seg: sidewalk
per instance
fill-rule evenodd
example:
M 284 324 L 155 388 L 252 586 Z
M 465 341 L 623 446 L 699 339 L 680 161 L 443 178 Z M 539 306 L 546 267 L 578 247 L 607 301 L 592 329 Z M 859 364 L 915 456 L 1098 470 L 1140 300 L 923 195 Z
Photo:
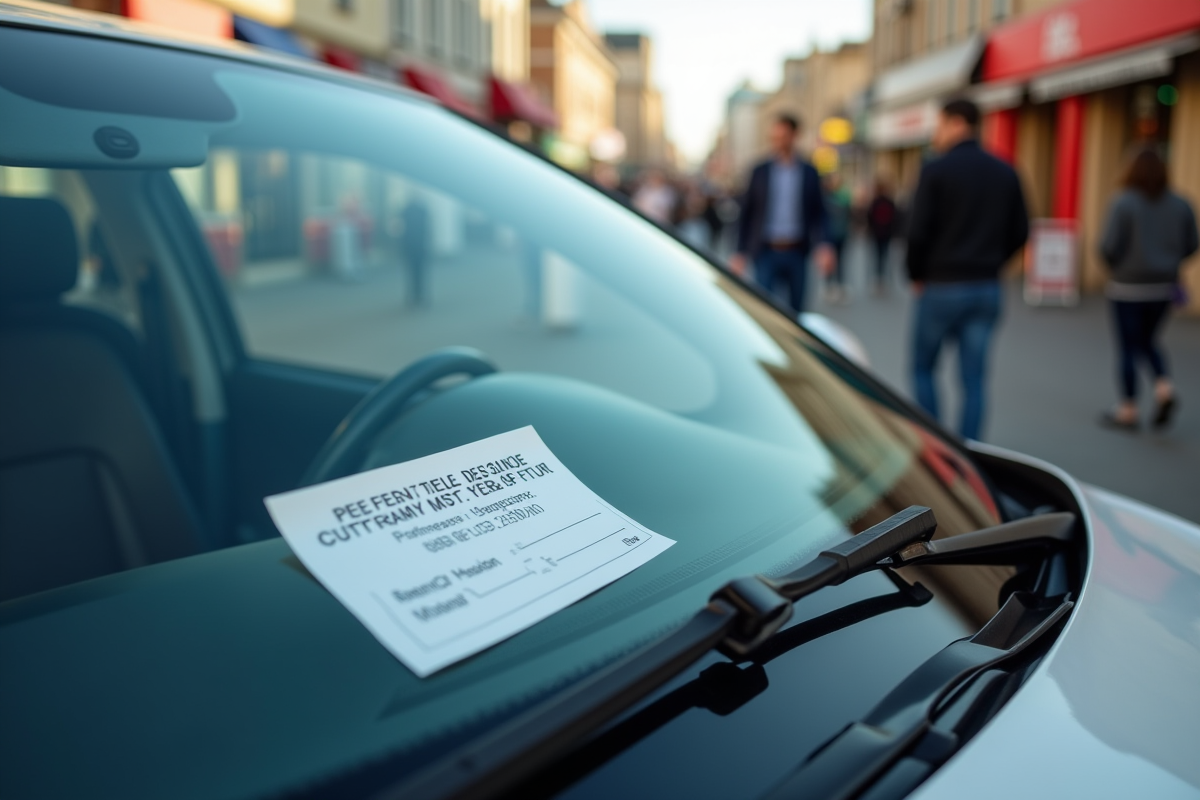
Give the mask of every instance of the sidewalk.
M 1193 521 L 1200 521 L 1200 318 L 1172 316 L 1164 339 L 1182 404 L 1172 429 L 1164 434 L 1118 432 L 1100 428 L 1095 420 L 1116 398 L 1114 347 L 1105 299 L 1091 294 L 1075 308 L 1031 308 L 1022 301 L 1017 283 L 1008 286 L 1005 315 L 994 345 L 989 397 L 991 405 L 984 433 L 985 441 L 1050 461 L 1081 480 L 1139 499 Z M 908 350 L 911 297 L 899 276 L 902 266 L 896 252 L 891 265 L 893 284 L 888 297 L 873 297 L 865 286 L 869 259 L 861 241 L 847 246 L 847 266 L 853 301 L 847 306 L 825 306 L 818 291 L 812 308 L 845 325 L 863 340 L 876 373 L 906 397 L 911 396 L 908 375 Z M 951 349 L 943 353 L 941 367 L 943 405 L 952 421 L 957 419 L 957 354 Z M 1143 393 L 1143 416 L 1150 414 L 1149 387 Z

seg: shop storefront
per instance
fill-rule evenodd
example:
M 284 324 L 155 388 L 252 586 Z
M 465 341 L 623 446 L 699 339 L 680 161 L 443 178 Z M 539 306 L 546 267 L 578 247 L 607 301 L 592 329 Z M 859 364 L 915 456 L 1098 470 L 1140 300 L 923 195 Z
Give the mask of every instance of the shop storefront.
M 491 120 L 506 130 L 511 137 L 519 141 L 530 143 L 540 142 L 545 135 L 559 129 L 559 120 L 557 114 L 539 98 L 535 90 L 529 85 L 512 83 L 491 75 L 489 85 Z
M 1175 0 L 1069 0 L 1036 14 L 1026 16 L 991 31 L 980 70 L 982 91 L 1017 90 L 1025 100 L 1017 107 L 995 110 L 985 120 L 984 136 L 989 148 L 1013 161 L 1023 176 L 1034 216 L 1060 220 L 1076 226 L 1083 289 L 1102 287 L 1106 273 L 1096 254 L 1095 243 L 1128 150 L 1135 145 L 1157 146 L 1169 161 L 1174 188 L 1195 202 L 1200 200 L 1200 3 Z M 1200 268 L 1190 273 L 1192 298 L 1200 297 Z M 1200 311 L 1200 301 L 1193 299 L 1192 311 Z
M 478 110 L 459 95 L 452 85 L 436 70 L 411 63 L 397 72 L 398 82 L 424 94 L 431 96 L 444 106 L 461 114 L 475 118 L 480 116 Z

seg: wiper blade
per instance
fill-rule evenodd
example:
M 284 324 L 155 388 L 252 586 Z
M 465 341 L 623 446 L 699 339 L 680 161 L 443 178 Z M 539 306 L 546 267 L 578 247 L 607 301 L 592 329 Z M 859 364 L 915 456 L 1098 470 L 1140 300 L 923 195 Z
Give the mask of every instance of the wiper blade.
M 867 788 L 916 746 L 932 728 L 931 718 L 936 708 L 954 691 L 970 679 L 1019 656 L 1061 621 L 1074 605 L 1068 595 L 1048 601 L 1022 591 L 1011 595 L 996 615 L 974 636 L 956 641 L 934 655 L 893 690 L 861 721 L 853 723 L 812 755 L 807 762 L 771 791 L 764 800 L 806 797 L 827 800 L 849 800 Z M 955 743 L 935 735 L 937 761 L 947 758 Z M 917 772 L 918 783 L 932 770 L 932 766 Z
M 555 764 L 554 769 L 532 779 L 536 785 L 533 796 L 552 795 L 692 709 L 704 709 L 719 716 L 732 714 L 767 689 L 769 684 L 765 664 L 814 640 L 895 610 L 922 606 L 933 599 L 933 594 L 919 582 L 911 584 L 890 569 L 884 571 L 898 590 L 860 600 L 784 629 L 768 639 L 752 653 L 748 664 L 740 665 L 730 661 L 717 661 L 700 672 L 696 678 L 653 700 L 634 713 L 618 722 Z M 517 790 L 522 793 L 529 783 Z
M 935 551 L 954 539 L 930 543 L 937 524 L 931 508 L 915 505 L 825 551 L 790 574 L 774 579 L 759 575 L 734 580 L 714 594 L 707 605 L 676 632 L 570 688 L 493 731 L 470 742 L 418 774 L 379 793 L 379 798 L 485 798 L 498 796 L 572 748 L 715 648 L 735 661 L 746 660 L 790 619 L 794 602 L 821 589 L 874 570 L 935 560 Z M 953 558 L 942 551 L 940 561 L 984 557 L 992 543 L 998 541 L 1007 549 L 1018 547 L 1021 539 L 1040 544 L 1047 539 L 1041 527 L 1028 528 L 1014 539 L 1011 530 L 1013 523 L 975 532 L 969 546 L 955 549 Z
M 913 543 L 929 540 L 936 528 L 936 518 L 930 508 L 915 505 L 822 553 L 792 573 L 776 580 L 758 576 L 736 579 L 714 594 L 706 607 L 674 633 L 469 744 L 382 796 L 400 798 L 484 798 L 498 795 L 560 755 L 715 648 L 739 660 L 781 628 L 791 618 L 792 602 L 825 586 L 839 584 L 856 575 L 879 568 L 879 561 L 894 556 Z

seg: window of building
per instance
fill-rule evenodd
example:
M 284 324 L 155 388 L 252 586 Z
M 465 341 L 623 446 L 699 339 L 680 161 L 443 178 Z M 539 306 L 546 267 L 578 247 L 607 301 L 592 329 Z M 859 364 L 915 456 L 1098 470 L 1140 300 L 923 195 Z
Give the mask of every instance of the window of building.
M 938 12 L 936 0 L 926 0 L 925 6 L 926 24 L 926 49 L 930 49 L 936 42 L 938 38 Z
M 981 0 L 967 0 L 967 33 L 973 33 L 979 28 L 980 20 L 980 12 Z
M 473 15 L 467 2 L 463 0 L 455 0 L 450 4 L 451 20 L 451 33 L 453 41 L 453 55 L 460 64 L 468 66 L 472 63 L 473 39 Z
M 440 56 L 444 51 L 444 26 L 442 18 L 443 4 L 435 0 L 425 0 L 424 8 L 425 26 L 428 51 L 432 56 Z
M 947 41 L 952 41 L 956 38 L 957 16 L 957 10 L 958 0 L 946 0 L 945 7 L 945 37 Z
M 493 45 L 495 32 L 494 25 L 490 20 L 479 18 L 479 26 L 478 30 L 479 42 L 478 48 L 479 58 L 479 66 L 484 69 L 489 69 L 495 72 L 500 68 L 494 63 Z M 510 69 L 511 60 L 508 53 L 503 53 L 501 57 L 505 65 L 504 70 Z
M 993 19 L 999 21 L 1007 18 L 1011 13 L 1011 0 L 992 0 L 992 12 Z
M 410 46 L 415 38 L 413 0 L 393 0 L 394 4 L 393 25 L 393 41 L 401 46 Z

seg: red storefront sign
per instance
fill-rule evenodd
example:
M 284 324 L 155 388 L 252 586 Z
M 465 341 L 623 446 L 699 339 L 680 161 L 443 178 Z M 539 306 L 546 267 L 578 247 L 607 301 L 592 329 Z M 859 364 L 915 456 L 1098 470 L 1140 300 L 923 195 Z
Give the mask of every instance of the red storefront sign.
M 1088 58 L 1200 29 L 1200 0 L 1069 0 L 995 29 L 990 33 L 982 64 L 982 78 L 985 82 L 1026 78 Z

